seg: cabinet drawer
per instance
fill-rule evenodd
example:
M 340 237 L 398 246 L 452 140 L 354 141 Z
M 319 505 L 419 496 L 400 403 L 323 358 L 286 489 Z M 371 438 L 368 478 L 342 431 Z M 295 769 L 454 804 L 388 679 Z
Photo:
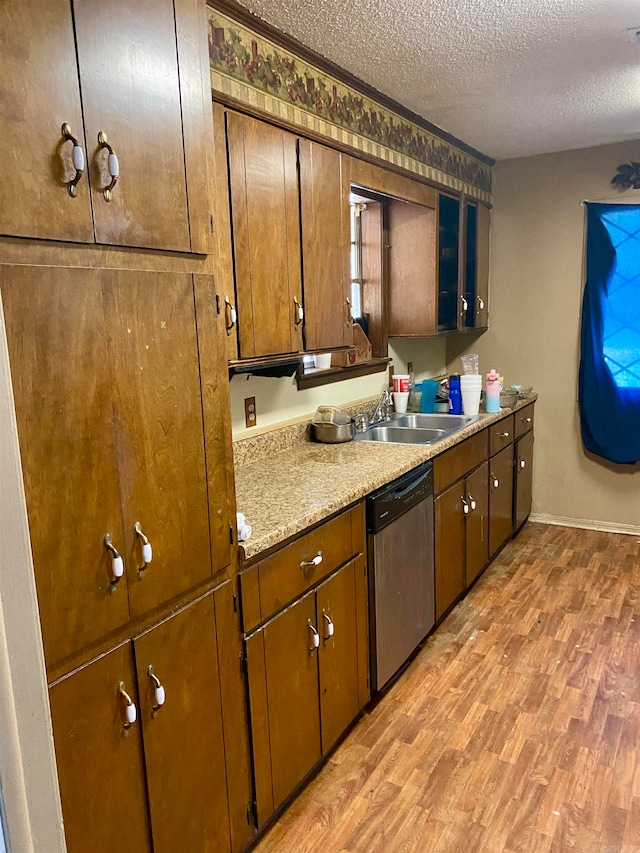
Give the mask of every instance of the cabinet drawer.
M 515 437 L 517 438 L 533 428 L 534 422 L 534 405 L 533 403 L 514 413 L 515 423 Z
M 354 552 L 352 541 L 352 513 L 357 513 L 357 519 L 361 520 L 362 512 L 356 507 L 312 530 L 266 559 L 241 573 L 241 581 L 243 612 L 243 626 L 245 633 L 251 630 L 261 621 L 265 620 L 316 584 L 324 577 L 349 560 Z M 313 561 L 319 557 L 321 561 L 316 565 Z
M 512 414 L 489 427 L 489 456 L 491 457 L 513 442 L 515 425 L 514 422 L 514 415 Z
M 440 492 L 478 466 L 487 459 L 487 430 L 483 430 L 456 446 L 438 456 L 434 460 L 434 488 L 436 494 Z

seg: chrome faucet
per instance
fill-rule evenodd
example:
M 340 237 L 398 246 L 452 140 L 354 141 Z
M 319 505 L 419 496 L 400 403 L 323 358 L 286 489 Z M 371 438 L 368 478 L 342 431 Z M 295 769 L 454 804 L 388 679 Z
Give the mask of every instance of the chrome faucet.
M 370 418 L 368 423 L 369 427 L 390 419 L 392 400 L 389 392 L 386 388 L 382 393 Z

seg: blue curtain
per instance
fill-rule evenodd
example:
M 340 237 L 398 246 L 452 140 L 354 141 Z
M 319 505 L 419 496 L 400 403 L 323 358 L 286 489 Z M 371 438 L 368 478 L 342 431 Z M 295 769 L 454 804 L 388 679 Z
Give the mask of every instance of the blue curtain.
M 579 374 L 579 399 L 583 445 L 589 452 L 615 463 L 632 464 L 640 460 L 640 205 L 587 203 L 587 277 L 582 304 L 581 355 Z

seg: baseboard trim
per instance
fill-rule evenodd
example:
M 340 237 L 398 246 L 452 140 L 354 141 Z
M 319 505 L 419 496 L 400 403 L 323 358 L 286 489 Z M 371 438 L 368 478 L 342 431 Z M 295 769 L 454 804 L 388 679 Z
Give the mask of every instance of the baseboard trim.
M 609 532 L 640 536 L 640 525 L 633 525 L 584 519 L 556 516 L 546 514 L 532 513 L 529 517 L 530 521 L 546 524 L 571 527 L 594 530 L 604 532 Z

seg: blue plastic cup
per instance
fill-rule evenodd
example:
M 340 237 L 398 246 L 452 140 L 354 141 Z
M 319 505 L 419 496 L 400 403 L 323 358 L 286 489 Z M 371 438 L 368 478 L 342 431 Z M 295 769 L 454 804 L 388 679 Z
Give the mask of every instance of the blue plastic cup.
M 420 413 L 433 413 L 434 411 L 436 397 L 439 386 L 439 381 L 428 378 L 415 386 L 421 388 Z

